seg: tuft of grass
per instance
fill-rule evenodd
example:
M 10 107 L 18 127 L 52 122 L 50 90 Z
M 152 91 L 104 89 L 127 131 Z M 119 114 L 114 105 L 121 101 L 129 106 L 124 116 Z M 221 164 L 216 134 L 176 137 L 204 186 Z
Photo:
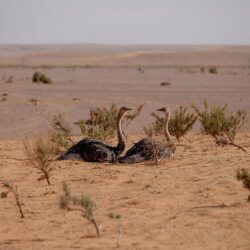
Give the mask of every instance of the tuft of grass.
M 95 216 L 95 211 L 97 208 L 96 204 L 88 194 L 82 194 L 80 198 L 76 196 L 72 196 L 69 188 L 65 182 L 63 184 L 63 190 L 64 194 L 61 196 L 60 201 L 60 208 L 67 211 L 72 210 L 72 207 L 80 207 L 81 213 L 82 211 L 82 217 L 85 218 L 93 224 L 96 230 L 96 233 L 99 238 L 100 234 L 99 227 L 96 221 Z
M 40 72 L 36 71 L 33 75 L 32 80 L 33 82 L 40 83 L 48 84 L 52 84 L 52 80 L 47 76 L 44 74 Z
M 54 144 L 56 151 L 57 154 L 59 154 L 67 149 L 74 144 L 74 141 L 72 140 L 71 129 L 70 125 L 67 123 L 65 119 L 63 114 L 59 112 L 58 112 L 52 116 L 52 124 L 53 132 L 52 130 L 51 140 Z
M 13 195 L 14 195 L 17 207 L 18 207 L 21 218 L 24 218 L 24 214 L 22 210 L 22 208 L 19 197 L 19 194 L 17 190 L 17 186 L 15 186 L 9 181 L 4 180 L 0 180 L 0 182 L 3 186 L 3 187 L 7 189 L 6 191 L 1 193 L 1 198 L 7 198 L 7 197 L 9 193 L 13 193 Z
M 50 185 L 50 175 L 54 168 L 52 164 L 55 158 L 56 154 L 56 149 L 54 143 L 53 143 L 49 140 L 45 141 L 47 140 L 38 139 L 34 144 L 28 143 L 30 142 L 25 142 L 23 145 L 23 150 L 25 154 L 26 158 L 26 162 L 29 166 L 38 170 L 39 170 L 47 181 L 48 185 Z
M 188 113 L 187 108 L 181 106 L 177 109 L 176 109 L 169 122 L 169 130 L 171 135 L 175 137 L 180 143 L 180 138 L 186 135 L 193 127 L 197 119 L 196 115 L 192 113 Z M 163 135 L 164 133 L 164 124 L 165 118 L 159 116 L 155 113 L 152 113 L 152 115 L 155 119 L 155 120 L 150 126 L 146 127 L 144 127 L 144 132 L 147 136 L 151 137 L 154 135 Z
M 211 74 L 217 74 L 218 72 L 217 68 L 213 66 L 211 66 L 210 68 L 209 66 L 208 72 Z
M 106 139 L 106 138 L 115 136 L 117 127 L 117 117 L 119 110 L 118 106 L 116 104 L 112 103 L 109 107 L 99 107 L 90 110 L 90 117 L 86 120 L 82 119 L 75 123 L 79 126 L 81 133 L 85 136 L 92 137 L 100 139 Z M 139 105 L 136 109 L 132 114 L 126 116 L 124 119 L 125 126 L 128 126 L 132 120 L 136 118 L 140 113 L 143 107 L 143 105 Z
M 122 216 L 120 214 L 116 213 L 110 213 L 108 214 L 109 218 L 110 218 L 117 221 L 117 247 L 120 247 L 121 245 L 122 228 L 121 218 Z
M 238 180 L 243 182 L 243 186 L 250 191 L 250 174 L 247 170 L 243 168 L 243 169 L 237 171 L 236 177 Z M 247 201 L 250 202 L 250 196 L 249 194 L 248 199 Z
M 238 110 L 238 111 L 234 113 L 229 111 L 227 105 L 221 106 L 217 106 L 209 107 L 207 101 L 204 101 L 204 109 L 202 110 L 198 109 L 194 104 L 192 106 L 197 114 L 201 123 L 202 132 L 213 137 L 216 144 L 222 146 L 227 145 L 231 145 L 236 147 L 240 149 L 245 152 L 247 151 L 240 146 L 234 143 L 236 136 L 238 132 L 246 122 L 246 111 L 242 110 Z

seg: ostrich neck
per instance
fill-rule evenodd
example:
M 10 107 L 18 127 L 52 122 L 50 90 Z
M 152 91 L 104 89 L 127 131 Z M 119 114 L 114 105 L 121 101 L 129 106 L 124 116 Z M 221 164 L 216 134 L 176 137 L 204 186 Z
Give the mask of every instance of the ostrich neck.
M 117 120 L 117 132 L 118 142 L 115 152 L 116 150 L 117 155 L 121 154 L 124 151 L 125 147 L 125 141 L 124 136 L 122 132 L 122 120 L 125 114 L 121 115 L 118 115 Z
M 169 132 L 168 126 L 169 124 L 169 119 L 170 119 L 169 115 L 167 115 L 165 121 L 164 127 L 164 131 L 166 139 L 168 142 L 172 142 L 170 133 Z

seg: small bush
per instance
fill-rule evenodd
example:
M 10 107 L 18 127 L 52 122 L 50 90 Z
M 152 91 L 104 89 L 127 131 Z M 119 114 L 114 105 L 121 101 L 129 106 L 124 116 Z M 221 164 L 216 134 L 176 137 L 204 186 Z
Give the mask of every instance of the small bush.
M 41 83 L 39 82 L 46 84 L 51 84 L 52 82 L 52 81 L 49 77 L 44 74 L 39 72 L 35 72 L 33 75 L 32 80 L 34 82 Z
M 237 171 L 237 175 L 236 176 L 239 181 L 241 180 L 243 182 L 243 186 L 250 191 L 250 174 L 246 169 L 242 169 Z M 250 194 L 248 197 L 248 202 L 250 202 Z
M 90 110 L 90 118 L 86 120 L 82 119 L 75 123 L 79 126 L 81 132 L 83 135 L 100 139 L 105 139 L 109 137 L 113 137 L 116 133 L 117 125 L 117 117 L 119 110 L 119 109 L 117 105 L 113 103 L 108 107 L 100 108 L 100 107 L 93 109 Z M 140 113 L 143 107 L 143 105 L 139 105 L 136 109 L 131 115 L 127 115 L 124 119 L 123 124 L 126 126 L 128 126 L 132 120 L 136 118 Z
M 192 113 L 187 113 L 187 108 L 180 106 L 174 113 L 169 122 L 169 131 L 171 135 L 176 137 L 176 138 L 180 143 L 180 138 L 187 134 L 192 128 L 195 123 L 197 119 L 197 116 Z M 164 134 L 164 127 L 165 117 L 161 117 L 156 114 L 157 113 L 152 113 L 152 117 L 153 115 L 155 117 L 155 121 L 150 125 L 152 126 L 144 127 L 144 131 L 147 136 L 160 135 Z
M 100 235 L 99 228 L 97 223 L 95 219 L 95 211 L 97 208 L 96 204 L 91 198 L 89 195 L 85 194 L 80 197 L 72 196 L 70 191 L 66 183 L 63 183 L 63 188 L 64 194 L 61 196 L 60 201 L 60 208 L 64 210 L 71 210 L 71 208 L 75 206 L 80 207 L 82 213 L 82 217 L 87 219 L 89 221 L 95 226 L 96 231 L 98 238 Z
M 22 210 L 22 208 L 19 197 L 19 194 L 17 190 L 17 186 L 14 186 L 11 182 L 3 180 L 0 180 L 0 182 L 3 186 L 3 187 L 7 189 L 6 191 L 1 193 L 1 198 L 7 198 L 7 197 L 9 193 L 13 193 L 14 195 L 17 207 L 18 207 L 21 218 L 24 218 L 24 214 Z
M 50 185 L 51 184 L 49 178 L 50 178 L 50 174 L 54 168 L 52 164 L 55 158 L 56 154 L 56 149 L 54 144 L 49 140 L 45 141 L 46 140 L 39 139 L 32 145 L 31 143 L 25 142 L 24 145 L 23 151 L 24 151 L 26 157 L 27 157 L 26 161 L 29 166 L 38 170 L 42 173 L 47 181 L 48 185 Z
M 13 83 L 14 78 L 15 77 L 11 76 L 7 78 L 9 79 L 6 80 L 6 83 Z
M 163 82 L 159 85 L 162 86 L 170 86 L 172 84 L 169 82 Z
M 234 142 L 236 135 L 238 132 L 246 122 L 246 112 L 243 110 L 239 110 L 235 113 L 229 112 L 227 105 L 221 106 L 215 106 L 210 108 L 207 102 L 205 100 L 204 105 L 204 110 L 199 110 L 194 104 L 192 105 L 194 109 L 198 116 L 201 123 L 202 132 L 213 137 L 217 145 L 231 145 L 237 147 L 242 150 L 246 152 L 243 148 L 235 144 Z
M 217 74 L 218 72 L 216 67 L 209 67 L 209 70 L 208 70 L 210 74 Z
M 74 140 L 73 142 L 71 132 L 71 128 L 69 125 L 65 120 L 63 114 L 59 112 L 57 112 L 52 118 L 52 127 L 53 129 L 51 137 L 51 142 L 53 142 L 56 153 L 59 154 L 67 149 L 74 144 Z

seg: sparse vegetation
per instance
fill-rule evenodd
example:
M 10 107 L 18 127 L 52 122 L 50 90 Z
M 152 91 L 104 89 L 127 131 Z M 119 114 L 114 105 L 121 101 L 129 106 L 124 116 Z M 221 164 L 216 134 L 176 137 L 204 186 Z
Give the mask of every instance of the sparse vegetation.
M 169 82 L 163 82 L 159 85 L 162 86 L 170 86 L 172 84 Z
M 250 174 L 247 170 L 243 168 L 243 169 L 237 171 L 237 175 L 236 176 L 239 181 L 241 180 L 243 182 L 243 186 L 250 191 Z M 247 201 L 250 202 L 250 196 L 249 194 Z
M 121 217 L 121 215 L 116 213 L 110 213 L 108 214 L 109 218 L 110 218 L 117 221 L 117 247 L 120 247 L 121 245 L 122 228 Z
M 176 138 L 180 143 L 180 138 L 186 135 L 193 127 L 197 119 L 197 117 L 195 114 L 187 112 L 187 108 L 185 107 L 180 106 L 174 113 L 171 118 L 169 122 L 169 130 L 171 135 L 176 137 Z M 164 125 L 165 117 L 161 117 L 156 114 L 157 113 L 152 113 L 152 116 L 155 117 L 155 121 L 149 126 L 148 127 L 144 127 L 144 132 L 147 136 L 151 137 L 154 135 L 160 135 L 164 134 Z
M 56 149 L 54 143 L 53 143 L 49 140 L 45 140 L 39 139 L 32 145 L 31 143 L 27 142 L 24 143 L 24 147 L 23 150 L 27 158 L 26 161 L 29 166 L 36 169 L 41 172 L 43 176 L 47 181 L 48 185 L 50 185 L 50 175 L 53 170 L 54 170 L 54 166 L 52 164 L 54 161 L 56 154 Z M 39 178 L 42 179 L 44 178 Z
M 218 72 L 217 68 L 213 66 L 211 66 L 210 68 L 209 66 L 208 72 L 211 74 L 217 74 Z
M 9 193 L 13 193 L 13 195 L 14 195 L 17 207 L 18 207 L 21 218 L 24 218 L 24 212 L 23 214 L 21 203 L 20 204 L 19 194 L 17 190 L 17 186 L 15 186 L 9 181 L 4 180 L 0 180 L 0 184 L 1 183 L 3 187 L 7 189 L 6 191 L 1 193 L 1 198 L 7 198 L 7 197 Z
M 74 141 L 72 140 L 71 129 L 70 125 L 66 122 L 62 113 L 58 112 L 52 117 L 52 124 L 53 132 L 52 130 L 51 140 L 53 143 L 57 154 L 58 154 L 66 150 L 67 149 L 72 145 L 73 145 Z
M 246 122 L 246 112 L 243 110 L 238 110 L 237 112 L 233 113 L 229 111 L 227 105 L 221 106 L 217 106 L 209 107 L 208 103 L 205 100 L 204 105 L 204 110 L 200 110 L 194 104 L 192 105 L 194 109 L 198 116 L 201 123 L 202 132 L 213 137 L 217 145 L 221 145 L 222 146 L 227 145 L 231 145 L 236 147 L 246 152 L 246 150 L 240 146 L 235 144 L 234 142 L 236 135 L 238 132 Z
M 12 83 L 14 79 L 14 77 L 13 76 L 9 76 L 6 81 L 6 83 Z
M 38 105 L 38 100 L 34 98 L 32 98 L 28 100 L 36 106 Z
M 33 82 L 40 83 L 48 84 L 52 84 L 52 81 L 49 77 L 42 73 L 36 71 L 33 75 L 32 80 Z
M 86 120 L 81 119 L 76 123 L 79 127 L 81 132 L 83 135 L 100 139 L 104 139 L 108 137 L 112 137 L 115 135 L 116 131 L 117 123 L 116 125 L 117 120 L 117 116 L 119 111 L 119 109 L 117 105 L 113 103 L 108 107 L 91 109 L 90 112 L 90 118 Z M 128 126 L 132 120 L 136 118 L 140 113 L 143 107 L 143 105 L 139 105 L 133 113 L 129 115 L 127 115 L 124 119 L 125 126 Z
M 60 201 L 60 208 L 67 211 L 72 210 L 72 207 L 80 207 L 80 211 L 82 212 L 82 217 L 85 218 L 93 224 L 96 230 L 96 233 L 99 238 L 100 236 L 99 227 L 96 221 L 95 216 L 95 211 L 97 208 L 96 203 L 92 200 L 90 196 L 86 194 L 81 195 L 81 197 L 72 196 L 69 188 L 66 183 L 63 183 L 63 190 L 64 194 L 61 196 Z

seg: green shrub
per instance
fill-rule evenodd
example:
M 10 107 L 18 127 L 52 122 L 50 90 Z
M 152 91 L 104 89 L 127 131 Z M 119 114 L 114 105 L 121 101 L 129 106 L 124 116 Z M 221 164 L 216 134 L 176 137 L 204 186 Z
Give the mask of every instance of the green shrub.
M 190 113 L 187 112 L 187 108 L 180 106 L 174 113 L 171 118 L 169 122 L 169 131 L 171 135 L 176 137 L 176 138 L 180 143 L 180 138 L 187 134 L 192 128 L 195 123 L 198 117 L 194 114 Z M 155 117 L 155 121 L 150 125 L 152 126 L 144 127 L 144 131 L 147 136 L 159 135 L 164 134 L 164 125 L 165 117 L 159 117 L 156 113 L 152 113 L 152 117 L 153 115 Z
M 95 226 L 96 231 L 98 238 L 100 235 L 99 228 L 97 223 L 95 219 L 95 211 L 97 208 L 96 203 L 92 200 L 90 196 L 86 194 L 81 195 L 81 197 L 72 196 L 70 190 L 65 182 L 64 184 L 63 182 L 63 189 L 64 193 L 61 197 L 60 200 L 60 207 L 61 209 L 69 211 L 73 207 L 80 207 L 80 209 L 82 213 L 82 217 L 87 219 L 89 221 Z
M 52 82 L 52 81 L 49 77 L 42 73 L 36 71 L 33 75 L 32 80 L 34 82 L 40 83 L 39 82 L 46 84 L 51 84 Z
M 86 120 L 82 119 L 75 123 L 79 126 L 81 133 L 85 136 L 92 137 L 100 139 L 104 139 L 106 138 L 115 136 L 117 127 L 117 117 L 119 110 L 118 106 L 117 105 L 113 103 L 108 107 L 101 107 L 103 108 L 98 107 L 90 110 L 90 115 L 89 119 Z M 143 107 L 143 105 L 139 105 L 136 109 L 132 114 L 126 116 L 123 121 L 123 125 L 128 126 L 132 120 L 136 118 L 140 113 Z
M 52 126 L 53 130 L 51 135 L 51 139 L 50 139 L 53 143 L 57 154 L 59 154 L 67 149 L 74 144 L 74 141 L 72 139 L 71 128 L 69 124 L 66 121 L 62 113 L 58 112 L 52 117 Z
M 204 110 L 199 110 L 194 104 L 192 105 L 199 118 L 201 125 L 202 132 L 213 137 L 217 145 L 231 145 L 237 147 L 244 151 L 246 150 L 235 144 L 234 141 L 237 133 L 242 127 L 246 122 L 246 111 L 242 110 L 238 110 L 235 114 L 229 111 L 227 105 L 210 107 L 206 101 L 204 103 Z
M 242 169 L 237 171 L 237 175 L 236 176 L 239 181 L 241 180 L 243 182 L 243 186 L 250 191 L 250 174 L 246 169 Z M 250 194 L 248 197 L 248 202 L 250 202 Z

